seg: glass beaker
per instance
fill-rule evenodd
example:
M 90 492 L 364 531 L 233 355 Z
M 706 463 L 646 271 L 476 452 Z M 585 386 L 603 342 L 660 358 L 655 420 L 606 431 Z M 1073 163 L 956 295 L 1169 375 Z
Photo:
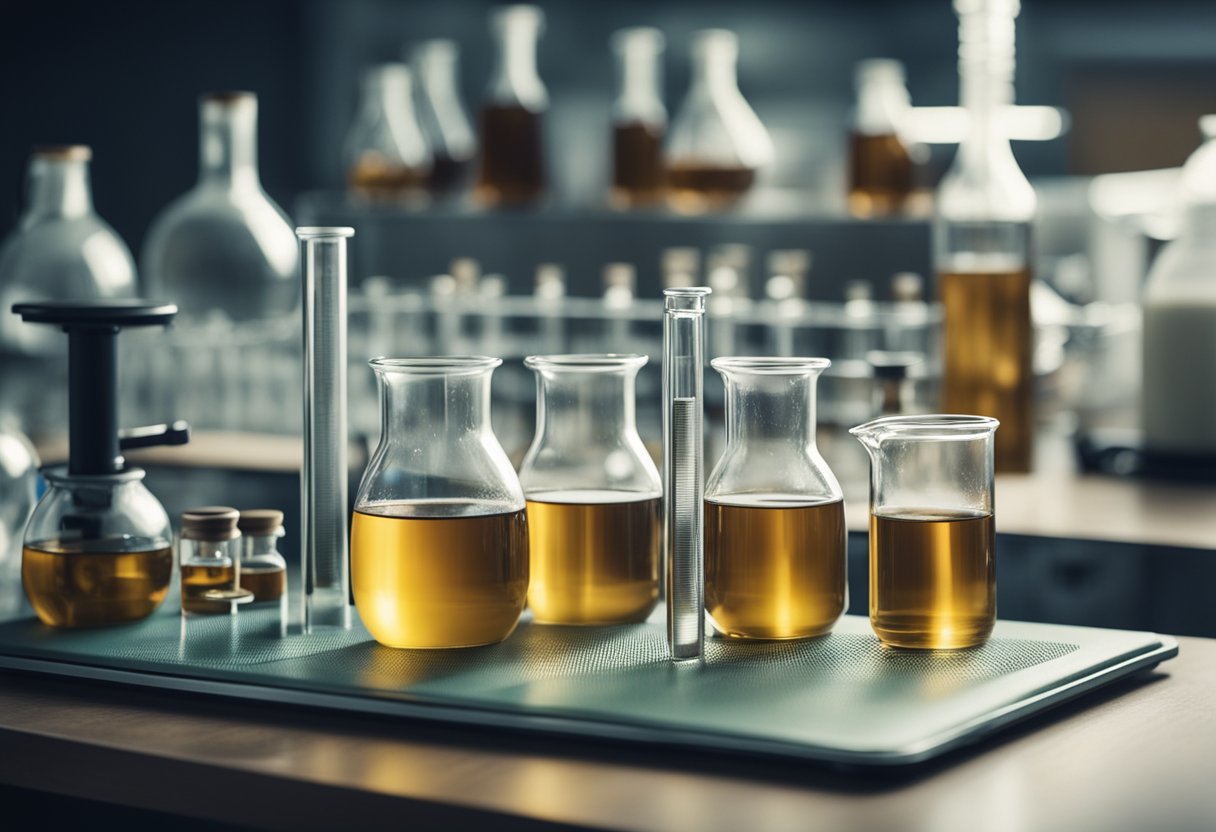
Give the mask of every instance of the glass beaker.
M 658 472 L 637 431 L 635 416 L 635 378 L 647 359 L 644 355 L 531 355 L 523 363 L 537 374 L 537 424 L 535 436 L 519 471 L 527 502 L 531 579 L 527 602 L 537 621 L 558 624 L 617 624 L 644 620 L 655 608 L 659 591 L 659 519 L 662 488 Z
M 742 639 L 792 639 L 826 635 L 847 606 L 846 535 L 842 490 L 816 446 L 816 380 L 831 363 L 825 358 L 757 358 L 731 357 L 714 359 L 710 364 L 723 377 L 726 399 L 726 449 L 707 481 L 705 492 L 705 606 L 718 633 Z
M 478 356 L 426 358 L 377 358 L 369 362 L 379 381 L 382 419 L 380 442 L 365 471 L 357 494 L 351 534 L 351 565 L 356 606 L 367 629 L 383 645 L 402 648 L 452 648 L 501 642 L 513 631 L 524 608 L 528 586 L 528 537 L 523 490 L 508 458 L 490 426 L 490 378 L 501 359 Z
M 901 648 L 950 649 L 978 646 L 988 639 L 996 618 L 993 496 L 995 419 L 980 416 L 938 414 L 881 418 L 853 428 L 850 432 L 860 440 L 871 457 L 869 610 L 872 628 L 884 645 Z

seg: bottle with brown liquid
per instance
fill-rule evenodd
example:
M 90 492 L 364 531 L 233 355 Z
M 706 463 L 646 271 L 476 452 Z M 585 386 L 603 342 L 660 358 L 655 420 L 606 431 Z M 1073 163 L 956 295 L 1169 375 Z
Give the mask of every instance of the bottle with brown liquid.
M 737 75 L 738 39 L 732 31 L 716 29 L 695 33 L 691 49 L 692 77 L 691 86 L 674 119 L 664 150 L 668 203 L 672 209 L 682 213 L 702 213 L 730 207 L 752 187 L 758 170 L 769 164 L 774 156 L 773 144 L 767 130 L 739 89 Z
M 253 601 L 253 593 L 241 587 L 239 550 L 241 534 L 237 527 L 239 514 L 235 508 L 217 506 L 192 509 L 181 514 L 181 535 L 179 543 L 179 564 L 181 576 L 181 598 L 183 614 L 223 615 L 236 613 L 238 605 Z
M 432 162 L 427 188 L 434 194 L 450 194 L 465 184 L 470 164 L 476 152 L 476 138 L 460 94 L 459 85 L 460 46 L 454 41 L 445 39 L 430 39 L 417 44 L 410 55 L 410 63 L 416 79 L 419 119 L 431 150 Z
M 372 359 L 381 394 L 381 438 L 360 483 L 351 530 L 351 575 L 356 606 L 366 628 L 378 642 L 390 647 L 423 649 L 466 647 L 500 642 L 513 632 L 525 605 L 529 580 L 528 529 L 524 497 L 518 478 L 490 425 L 490 375 L 502 360 L 485 357 Z
M 547 186 L 543 121 L 549 104 L 547 90 L 537 71 L 537 44 L 544 27 L 544 13 L 538 6 L 514 5 L 497 8 L 490 15 L 491 30 L 497 45 L 497 64 L 480 114 L 478 171 L 474 197 L 484 206 L 519 205 L 534 203 L 543 196 Z
M 959 64 L 962 102 L 968 113 L 970 129 L 938 191 L 934 235 L 934 257 L 943 312 L 943 411 L 982 415 L 998 419 L 1003 427 L 995 439 L 997 472 L 1027 472 L 1032 466 L 1035 425 L 1033 353 L 1034 328 L 1031 313 L 1032 258 L 1030 228 L 1036 209 L 1035 192 L 1015 161 L 999 116 L 1013 101 L 1014 22 L 1018 9 L 1018 0 L 955 0 L 960 23 Z
M 662 148 L 667 122 L 667 113 L 661 95 L 661 60 L 665 43 L 662 32 L 650 27 L 636 27 L 617 31 L 610 40 L 618 64 L 620 90 L 613 106 L 613 161 L 610 205 L 623 209 L 654 204 L 662 198 L 664 177 Z
M 716 631 L 725 637 L 743 639 L 800 639 L 828 634 L 847 606 L 846 543 L 843 496 L 835 477 L 816 447 L 815 387 L 818 377 L 831 363 L 823 358 L 728 358 L 715 358 L 710 365 L 722 375 L 726 393 L 726 448 L 705 486 L 705 605 Z
M 885 417 L 851 429 L 870 455 L 871 473 L 869 545 L 870 549 L 869 607 L 872 628 L 883 644 L 895 648 L 950 649 L 972 647 L 984 643 L 992 632 L 996 616 L 995 545 L 993 506 L 994 459 L 993 438 L 999 423 L 982 416 L 938 415 Z
M 285 560 L 278 550 L 278 540 L 284 536 L 282 511 L 270 509 L 241 510 L 237 526 L 242 536 L 239 581 L 242 588 L 253 593 L 255 603 L 280 602 L 286 595 L 287 572 Z
M 648 617 L 658 601 L 661 481 L 636 429 L 634 379 L 648 359 L 641 355 L 554 355 L 529 357 L 524 361 L 537 377 L 537 424 L 535 436 L 521 467 L 519 476 L 526 495 L 531 566 L 529 606 L 538 622 L 555 624 L 602 625 L 636 622 Z
M 357 117 L 346 137 L 345 146 L 348 185 L 354 194 L 371 200 L 392 200 L 419 196 L 430 178 L 432 162 L 431 149 L 421 129 L 415 112 L 412 94 L 413 81 L 410 69 L 403 64 L 388 63 L 372 67 L 365 71 L 362 83 L 362 99 Z
M 903 213 L 916 185 L 916 167 L 907 144 L 900 135 L 900 120 L 911 106 L 904 80 L 903 65 L 896 61 L 887 59 L 872 59 L 859 63 L 856 72 L 857 106 L 849 147 L 849 208 L 852 215 L 863 218 L 879 217 Z

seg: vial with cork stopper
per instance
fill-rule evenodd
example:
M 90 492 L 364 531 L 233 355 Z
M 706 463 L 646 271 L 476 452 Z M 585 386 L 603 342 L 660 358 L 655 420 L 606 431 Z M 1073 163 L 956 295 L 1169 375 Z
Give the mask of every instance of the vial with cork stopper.
M 279 602 L 286 593 L 286 562 L 278 550 L 278 540 L 284 536 L 282 511 L 270 509 L 241 510 L 237 526 L 242 536 L 240 567 L 240 587 L 253 593 L 255 602 Z
M 195 508 L 182 513 L 179 547 L 179 561 L 183 614 L 235 614 L 238 605 L 253 601 L 253 593 L 240 587 L 239 531 L 237 525 L 239 514 L 236 509 L 216 506 Z

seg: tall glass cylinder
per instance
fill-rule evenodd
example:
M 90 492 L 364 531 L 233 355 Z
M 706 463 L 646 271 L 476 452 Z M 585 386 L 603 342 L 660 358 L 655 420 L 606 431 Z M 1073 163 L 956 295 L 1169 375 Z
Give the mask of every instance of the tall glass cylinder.
M 1016 163 L 999 116 L 1013 101 L 1014 25 L 1019 0 L 955 0 L 959 21 L 959 62 L 961 97 L 969 118 L 969 131 L 939 189 L 934 237 L 934 256 L 944 317 L 944 355 L 943 409 L 950 412 L 983 415 L 998 418 L 1003 426 L 995 441 L 997 471 L 1028 471 L 1032 465 L 1034 424 L 1033 329 L 1030 306 L 1032 271 L 1030 229 L 1036 206 L 1035 192 Z
M 348 507 L 347 462 L 347 308 L 346 241 L 355 231 L 346 227 L 303 227 L 295 230 L 300 240 L 304 279 L 303 327 L 304 331 L 304 459 L 301 477 L 302 550 L 305 598 L 304 625 L 306 632 L 323 627 L 350 628 L 347 516 Z

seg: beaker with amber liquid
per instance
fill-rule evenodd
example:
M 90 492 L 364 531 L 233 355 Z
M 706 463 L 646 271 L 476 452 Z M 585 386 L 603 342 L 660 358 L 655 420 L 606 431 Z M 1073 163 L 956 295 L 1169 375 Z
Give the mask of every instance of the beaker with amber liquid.
M 351 572 L 355 602 L 365 627 L 380 644 L 401 648 L 456 648 L 501 642 L 514 630 L 526 602 L 529 575 L 527 522 L 524 496 L 516 473 L 490 425 L 490 377 L 502 360 L 477 356 L 427 358 L 374 358 L 370 363 L 379 383 L 382 415 L 380 441 L 366 469 L 357 494 L 351 532 Z
M 831 362 L 822 358 L 762 358 L 728 357 L 711 360 L 711 366 L 722 375 L 726 393 L 726 449 L 705 485 L 705 605 L 718 634 L 737 639 L 798 639 L 828 634 L 847 606 L 846 533 L 842 491 L 833 473 L 816 446 L 816 381 Z
M 872 421 L 851 430 L 867 450 L 871 460 L 869 543 L 869 610 L 872 629 L 883 644 L 894 648 L 951 649 L 983 645 L 993 630 L 996 614 L 993 438 L 999 422 L 982 416 L 938 414 L 919 416 L 893 416 Z
M 637 430 L 635 415 L 635 378 L 648 359 L 643 355 L 531 355 L 524 362 L 537 376 L 537 424 L 535 436 L 519 472 L 527 500 L 531 577 L 528 604 L 537 622 L 554 624 L 605 625 L 642 621 L 655 609 L 659 593 L 661 480 Z

